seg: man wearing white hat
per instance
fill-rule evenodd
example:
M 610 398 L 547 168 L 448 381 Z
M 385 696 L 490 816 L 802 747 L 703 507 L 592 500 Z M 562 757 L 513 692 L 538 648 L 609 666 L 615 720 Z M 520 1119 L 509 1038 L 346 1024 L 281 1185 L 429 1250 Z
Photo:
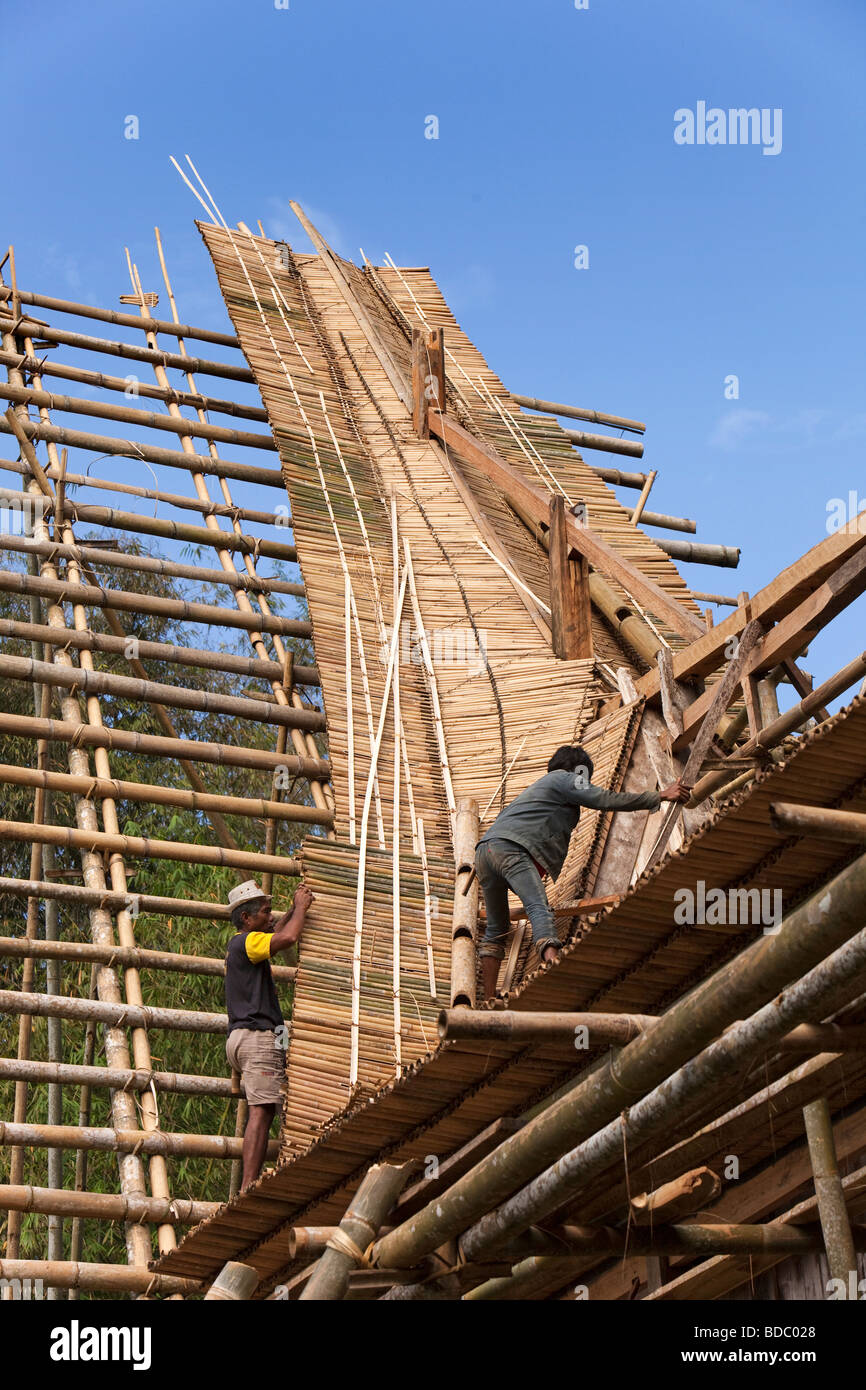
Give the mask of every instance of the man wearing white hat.
M 304 884 L 295 891 L 291 910 L 277 917 L 271 915 L 271 897 L 252 879 L 229 891 L 228 904 L 237 934 L 230 940 L 226 955 L 225 991 L 229 1025 L 226 1053 L 230 1066 L 241 1074 L 249 1110 L 244 1137 L 242 1191 L 259 1177 L 267 1148 L 269 1131 L 285 1080 L 285 1047 L 276 1030 L 283 1030 L 282 1014 L 270 966 L 270 959 L 299 940 L 313 894 Z

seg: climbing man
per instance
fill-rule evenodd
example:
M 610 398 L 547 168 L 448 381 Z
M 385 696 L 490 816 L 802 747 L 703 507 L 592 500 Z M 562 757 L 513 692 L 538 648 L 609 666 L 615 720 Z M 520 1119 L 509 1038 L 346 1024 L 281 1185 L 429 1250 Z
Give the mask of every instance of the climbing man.
M 686 802 L 691 794 L 678 780 L 663 789 L 635 793 L 613 792 L 592 784 L 593 762 L 581 746 L 560 746 L 549 760 L 547 773 L 520 794 L 500 814 L 477 843 L 476 872 L 485 899 L 487 925 L 479 951 L 485 997 L 493 999 L 510 923 L 508 900 L 509 887 L 524 905 L 532 930 L 533 942 L 541 962 L 555 960 L 562 948 L 542 880 L 545 873 L 555 880 L 561 870 L 581 808 L 617 811 L 656 810 L 662 801 Z
M 271 899 L 254 880 L 249 880 L 228 892 L 228 904 L 237 934 L 230 940 L 226 954 L 225 991 L 229 1028 L 225 1051 L 230 1066 L 242 1076 L 248 1110 L 242 1153 L 243 1169 L 242 1190 L 250 1186 L 259 1176 L 267 1148 L 269 1132 L 285 1079 L 286 1042 L 284 1024 L 270 965 L 271 958 L 295 943 L 300 937 L 313 894 L 304 884 L 295 891 L 291 909 L 279 916 L 271 914 Z

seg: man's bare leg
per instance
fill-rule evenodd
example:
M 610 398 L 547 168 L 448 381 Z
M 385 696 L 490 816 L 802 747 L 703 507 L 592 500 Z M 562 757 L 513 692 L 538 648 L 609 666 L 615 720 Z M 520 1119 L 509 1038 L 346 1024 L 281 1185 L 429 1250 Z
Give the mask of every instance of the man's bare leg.
M 243 1170 L 241 1191 L 245 1189 L 258 1179 L 266 1154 L 270 1127 L 276 1110 L 276 1104 L 250 1104 L 242 1151 Z

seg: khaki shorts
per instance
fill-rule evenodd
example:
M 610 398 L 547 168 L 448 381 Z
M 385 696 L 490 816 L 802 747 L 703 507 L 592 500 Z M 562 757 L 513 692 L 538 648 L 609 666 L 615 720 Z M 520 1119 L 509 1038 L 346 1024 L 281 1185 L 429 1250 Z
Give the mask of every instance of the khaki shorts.
M 284 1084 L 286 1054 L 283 1048 L 276 1045 L 275 1033 L 271 1031 L 256 1031 L 241 1028 L 232 1030 L 226 1041 L 226 1056 L 231 1067 L 241 1074 L 248 1105 L 281 1104 Z

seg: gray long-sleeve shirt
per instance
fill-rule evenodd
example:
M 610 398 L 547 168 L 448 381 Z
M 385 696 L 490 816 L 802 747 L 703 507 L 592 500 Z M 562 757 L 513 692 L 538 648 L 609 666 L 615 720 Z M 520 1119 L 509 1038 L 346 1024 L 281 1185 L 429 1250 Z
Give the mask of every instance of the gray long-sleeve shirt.
M 613 792 L 587 782 L 585 768 L 574 771 L 556 770 L 535 781 L 504 809 L 480 839 L 479 844 L 491 839 L 504 839 L 521 845 L 554 879 L 558 876 L 566 856 L 571 835 L 579 819 L 581 808 L 618 811 L 656 810 L 660 804 L 659 792 L 651 790 L 637 793 Z

